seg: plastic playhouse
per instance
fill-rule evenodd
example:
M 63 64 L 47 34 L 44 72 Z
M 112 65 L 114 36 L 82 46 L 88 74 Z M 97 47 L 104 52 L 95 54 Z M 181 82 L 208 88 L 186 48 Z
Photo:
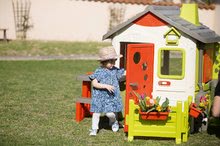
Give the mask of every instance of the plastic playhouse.
M 123 54 L 122 58 L 116 62 L 116 66 L 126 69 L 126 75 L 125 79 L 126 83 L 125 112 L 125 124 L 124 131 L 128 133 L 128 140 L 132 141 L 135 136 L 162 137 L 175 138 L 177 144 L 187 141 L 189 130 L 193 131 L 193 118 L 189 118 L 189 108 L 192 102 L 199 104 L 201 95 L 208 94 L 210 97 L 207 113 L 209 113 L 211 101 L 218 76 L 220 62 L 219 47 L 220 36 L 199 22 L 198 13 L 198 6 L 195 4 L 184 4 L 181 8 L 174 6 L 149 6 L 143 11 L 108 32 L 103 36 L 103 40 L 108 39 L 112 39 L 112 44 L 118 54 Z M 147 120 L 143 119 L 138 111 L 140 107 L 135 102 L 135 98 L 132 92 L 134 91 L 140 94 L 145 94 L 152 98 L 159 96 L 162 102 L 167 98 L 169 98 L 171 110 L 166 120 Z M 85 104 L 78 101 L 82 110 L 90 107 L 82 107 Z M 76 115 L 84 114 L 78 110 Z

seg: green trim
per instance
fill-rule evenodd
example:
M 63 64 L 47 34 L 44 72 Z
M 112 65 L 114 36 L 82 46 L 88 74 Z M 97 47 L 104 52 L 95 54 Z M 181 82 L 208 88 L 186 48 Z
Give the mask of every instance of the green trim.
M 199 50 L 200 49 L 196 48 L 196 64 L 195 77 L 195 89 L 199 88 L 198 85 L 198 75 L 199 71 L 198 73 L 199 69 Z
M 179 43 L 179 39 L 181 36 L 181 35 L 174 27 L 170 27 L 172 28 L 168 30 L 164 35 L 164 36 L 166 39 L 166 45 L 178 45 Z M 168 39 L 168 36 L 176 36 L 176 39 L 172 40 Z
M 218 79 L 218 73 L 220 69 L 220 44 L 218 43 L 214 43 L 213 45 L 213 49 L 215 49 L 213 57 L 213 67 L 212 71 L 213 71 L 212 75 L 212 79 Z
M 181 48 L 160 48 L 158 52 L 158 64 L 157 68 L 158 70 L 157 74 L 159 78 L 174 79 L 180 80 L 184 78 L 185 76 L 185 50 Z M 183 56 L 182 57 L 182 74 L 180 75 L 162 75 L 161 72 L 161 57 L 162 59 L 161 55 L 161 51 L 164 50 L 177 51 L 181 51 Z
M 164 37 L 168 35 L 169 34 L 174 34 L 178 36 L 180 39 L 181 34 L 173 27 L 170 27 L 172 28 L 168 30 L 164 35 Z

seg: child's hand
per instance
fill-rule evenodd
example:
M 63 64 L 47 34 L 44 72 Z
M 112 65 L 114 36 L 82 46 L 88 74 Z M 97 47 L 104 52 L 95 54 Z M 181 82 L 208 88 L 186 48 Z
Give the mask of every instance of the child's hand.
M 111 85 L 98 83 L 97 79 L 93 79 L 95 80 L 92 80 L 92 84 L 95 88 L 102 89 L 107 89 L 110 93 L 114 93 L 115 88 L 113 88 L 115 87 Z
M 104 86 L 110 93 L 114 93 L 114 88 L 115 90 L 114 86 L 108 85 L 107 84 Z
M 126 70 L 125 70 L 123 75 L 126 76 Z

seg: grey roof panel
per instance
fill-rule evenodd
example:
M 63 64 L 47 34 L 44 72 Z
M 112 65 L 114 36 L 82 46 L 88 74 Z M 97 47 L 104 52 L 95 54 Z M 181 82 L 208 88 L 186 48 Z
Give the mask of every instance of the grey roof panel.
M 167 17 L 173 21 L 178 21 L 182 19 L 178 16 L 169 16 Z
M 198 26 L 197 26 L 193 24 L 190 25 L 186 27 L 190 30 L 195 30 L 199 29 Z
M 153 9 L 158 11 L 159 10 L 178 10 L 179 12 L 179 7 L 177 6 L 160 6 L 156 5 L 153 5 L 149 6 L 149 7 L 153 8 Z M 148 9 L 148 6 L 147 8 L 145 9 Z
M 202 24 L 199 25 L 201 26 L 197 26 L 193 24 L 192 23 L 190 30 L 199 30 L 210 29 L 208 27 Z
M 179 13 L 179 11 L 175 11 L 165 10 L 162 10 L 158 11 L 158 12 L 164 15 L 169 16 L 178 15 Z
M 215 34 L 215 32 L 209 29 L 197 29 L 193 30 L 193 31 L 199 34 L 202 33 L 206 33 L 213 32 L 211 33 Z
M 183 19 L 181 19 L 175 22 L 183 26 L 189 26 L 191 23 Z
M 151 6 L 146 8 L 146 11 L 149 7 L 149 10 L 153 10 L 159 12 L 161 14 L 170 16 L 171 14 L 171 16 L 175 15 L 179 15 L 180 14 L 180 10 L 178 6 L 157 6 L 153 5 Z
M 215 32 L 211 30 L 206 26 L 202 24 L 200 25 L 202 26 L 197 26 L 187 21 L 179 16 L 180 15 L 180 11 L 179 7 L 175 6 L 148 6 L 144 11 L 140 13 L 123 23 L 119 25 L 113 29 L 108 32 L 103 36 L 103 40 L 109 38 L 115 34 L 118 31 L 127 26 L 131 25 L 131 23 L 140 17 L 144 15 L 149 12 L 153 13 L 154 14 L 169 24 L 173 26 L 190 36 L 204 43 L 208 43 L 219 42 L 220 40 L 220 36 L 218 36 Z
M 216 37 L 215 32 L 213 31 L 205 31 L 207 32 L 202 32 L 198 33 L 199 35 L 206 38 L 207 37 Z

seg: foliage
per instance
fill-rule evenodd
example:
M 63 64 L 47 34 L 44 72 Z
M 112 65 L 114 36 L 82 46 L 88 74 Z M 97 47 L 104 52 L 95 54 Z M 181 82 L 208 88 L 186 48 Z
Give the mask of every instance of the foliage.
M 169 104 L 169 100 L 167 97 L 166 99 L 161 105 L 159 104 L 160 102 L 161 97 L 156 97 L 156 99 L 153 99 L 148 96 L 144 95 L 146 94 L 139 95 L 138 93 L 134 92 L 134 93 L 139 99 L 139 105 L 142 112 L 152 112 L 150 111 L 164 112 L 168 111 L 169 113 L 170 109 Z
M 209 100 L 210 96 L 207 94 L 205 95 L 200 97 L 199 109 L 200 108 L 202 110 L 206 110 L 207 109 L 209 104 Z
M 193 102 L 194 106 L 195 107 L 206 115 L 206 111 L 209 105 L 209 101 L 210 95 L 206 94 L 201 96 L 199 101 L 200 101 L 198 105 L 194 103 Z

